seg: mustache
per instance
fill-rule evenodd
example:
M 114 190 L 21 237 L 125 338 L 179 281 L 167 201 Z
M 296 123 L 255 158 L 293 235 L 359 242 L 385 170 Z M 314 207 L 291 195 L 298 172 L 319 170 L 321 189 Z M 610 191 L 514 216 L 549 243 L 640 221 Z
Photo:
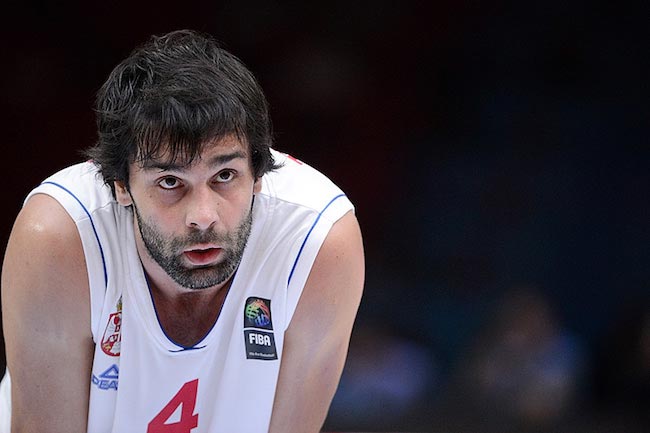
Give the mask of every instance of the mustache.
M 174 244 L 183 245 L 210 243 L 220 244 L 229 241 L 229 236 L 218 233 L 212 230 L 202 230 L 194 229 L 187 234 L 181 238 L 174 239 Z

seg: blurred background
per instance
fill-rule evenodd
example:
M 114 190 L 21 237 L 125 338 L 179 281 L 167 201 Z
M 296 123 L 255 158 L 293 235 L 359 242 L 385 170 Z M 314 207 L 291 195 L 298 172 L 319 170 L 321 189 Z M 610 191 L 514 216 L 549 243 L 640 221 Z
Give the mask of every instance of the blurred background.
M 650 428 L 650 234 L 648 120 L 649 72 L 648 3 L 581 1 L 514 2 L 436 1 L 281 2 L 265 0 L 183 2 L 63 2 L 7 4 L 3 7 L 1 89 L 6 188 L 0 231 L 3 252 L 14 219 L 26 194 L 46 176 L 80 159 L 79 150 L 95 142 L 93 96 L 112 68 L 150 35 L 185 27 L 211 33 L 253 70 L 268 94 L 276 135 L 276 148 L 310 163 L 335 180 L 356 204 L 367 251 L 367 282 L 345 370 L 324 429 L 332 431 L 523 432 L 640 432 Z

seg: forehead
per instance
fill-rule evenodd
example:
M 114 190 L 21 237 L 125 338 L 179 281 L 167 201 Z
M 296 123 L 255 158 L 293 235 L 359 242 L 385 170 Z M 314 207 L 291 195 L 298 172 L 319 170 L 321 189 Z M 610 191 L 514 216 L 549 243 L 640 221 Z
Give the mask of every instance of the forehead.
M 216 165 L 234 160 L 244 160 L 252 164 L 248 144 L 234 135 L 226 135 L 228 136 L 207 140 L 201 144 L 196 155 L 189 155 L 182 152 L 173 154 L 168 147 L 163 146 L 160 152 L 147 158 L 135 162 L 135 166 L 140 169 L 157 168 L 188 168 L 195 165 L 200 164 Z

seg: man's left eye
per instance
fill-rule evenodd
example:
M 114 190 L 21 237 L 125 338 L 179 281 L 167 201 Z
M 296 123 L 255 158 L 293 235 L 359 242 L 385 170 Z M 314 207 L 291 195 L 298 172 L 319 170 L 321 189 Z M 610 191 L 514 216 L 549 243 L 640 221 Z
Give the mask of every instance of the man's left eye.
M 216 179 L 217 182 L 223 183 L 231 181 L 234 178 L 235 174 L 233 171 L 227 170 L 221 172 L 217 174 Z

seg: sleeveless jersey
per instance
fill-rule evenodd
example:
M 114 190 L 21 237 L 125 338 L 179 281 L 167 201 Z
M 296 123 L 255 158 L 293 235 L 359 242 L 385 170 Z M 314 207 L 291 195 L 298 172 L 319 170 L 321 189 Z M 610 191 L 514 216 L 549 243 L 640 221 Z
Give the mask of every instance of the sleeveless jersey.
M 92 333 L 95 343 L 89 405 L 88 432 L 141 433 L 185 432 L 189 433 L 226 432 L 268 432 L 284 341 L 284 333 L 289 324 L 318 251 L 333 224 L 354 207 L 341 190 L 315 169 L 287 155 L 272 150 L 275 159 L 282 167 L 263 176 L 261 191 L 255 197 L 250 238 L 217 320 L 206 336 L 194 346 L 184 348 L 168 338 L 160 325 L 135 244 L 132 211 L 118 204 L 91 162 L 74 165 L 50 177 L 30 194 L 42 193 L 50 195 L 63 205 L 78 227 L 86 260 L 90 287 Z M 8 373 L 3 384 L 6 405 Z

